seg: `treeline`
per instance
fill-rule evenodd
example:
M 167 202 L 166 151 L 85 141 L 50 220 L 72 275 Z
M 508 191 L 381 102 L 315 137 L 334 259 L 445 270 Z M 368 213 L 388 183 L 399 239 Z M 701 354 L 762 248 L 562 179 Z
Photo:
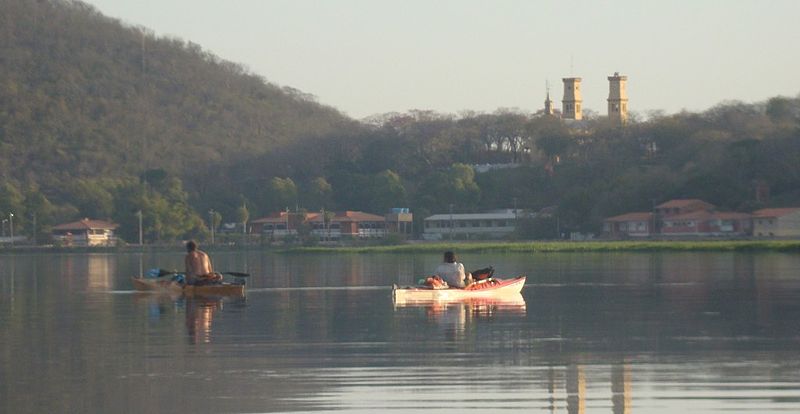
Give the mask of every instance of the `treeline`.
M 750 210 L 762 206 L 800 205 L 800 100 L 778 96 L 763 103 L 726 102 L 703 113 L 654 114 L 621 127 L 597 116 L 575 124 L 552 117 L 509 110 L 486 113 L 441 114 L 428 111 L 385 114 L 357 122 L 291 88 L 279 87 L 182 39 L 158 38 L 144 28 L 123 25 L 80 2 L 60 0 L 0 0 L 0 177 L 0 217 L 14 212 L 15 234 L 37 234 L 42 241 L 53 224 L 88 217 L 120 222 L 122 236 L 129 241 L 138 240 L 138 215 L 141 211 L 146 242 L 206 236 L 209 222 L 241 222 L 283 209 L 330 210 L 354 209 L 381 214 L 391 207 L 410 207 L 418 220 L 438 211 L 473 212 L 494 208 L 553 209 L 562 230 L 597 232 L 604 217 L 630 211 L 648 211 L 654 204 L 671 198 L 698 197 L 729 210 Z M 519 237 L 554 237 L 552 223 L 531 223 Z M 757 202 L 753 194 L 756 186 L 770 189 L 770 200 Z M 480 164 L 511 167 L 478 173 L 472 166 Z
M 604 217 L 632 211 L 650 211 L 654 204 L 674 198 L 701 198 L 727 210 L 749 211 L 766 206 L 800 205 L 800 98 L 775 97 L 763 103 L 726 102 L 702 113 L 653 114 L 645 121 L 632 120 L 623 127 L 597 116 L 582 122 L 566 122 L 555 117 L 504 110 L 491 114 L 468 113 L 457 116 L 420 111 L 376 117 L 348 134 L 342 131 L 258 157 L 233 169 L 211 187 L 230 192 L 220 202 L 242 194 L 260 214 L 298 205 L 311 210 L 338 208 L 360 209 L 380 213 L 393 206 L 410 206 L 417 218 L 449 211 L 451 203 L 455 212 L 475 212 L 489 209 L 517 207 L 535 211 L 552 206 L 563 231 L 599 232 Z M 521 237 L 555 237 L 555 225 L 532 223 Z M 477 174 L 472 164 L 505 164 L 511 167 Z M 769 189 L 769 198 L 756 201 L 756 187 Z M 213 200 L 213 191 L 203 199 Z

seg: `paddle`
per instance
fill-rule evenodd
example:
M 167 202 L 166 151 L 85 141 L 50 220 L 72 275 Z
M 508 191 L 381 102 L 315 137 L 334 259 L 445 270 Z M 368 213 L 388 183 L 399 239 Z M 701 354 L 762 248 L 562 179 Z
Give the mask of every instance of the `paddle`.
M 250 275 L 251 274 L 240 272 L 218 272 L 218 273 L 235 277 L 242 278 L 249 277 Z M 163 269 L 159 269 L 158 276 L 158 277 L 162 277 L 172 275 L 179 274 L 180 272 L 175 271 L 171 271 Z
M 250 276 L 251 275 L 247 273 L 237 272 L 219 272 L 224 275 L 229 275 L 234 277 L 245 278 Z

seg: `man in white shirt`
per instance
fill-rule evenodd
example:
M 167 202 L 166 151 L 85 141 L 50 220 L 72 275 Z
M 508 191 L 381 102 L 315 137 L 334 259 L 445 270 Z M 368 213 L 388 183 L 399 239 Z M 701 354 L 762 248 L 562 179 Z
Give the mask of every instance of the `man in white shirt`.
M 471 274 L 465 272 L 463 264 L 457 262 L 455 254 L 450 251 L 444 252 L 444 263 L 440 264 L 436 269 L 434 273 L 447 282 L 450 287 L 455 287 L 462 288 L 471 282 Z

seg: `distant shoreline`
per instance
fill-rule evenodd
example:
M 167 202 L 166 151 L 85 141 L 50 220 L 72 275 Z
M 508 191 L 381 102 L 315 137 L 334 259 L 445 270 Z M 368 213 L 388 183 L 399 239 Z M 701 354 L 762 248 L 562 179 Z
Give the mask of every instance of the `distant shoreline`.
M 583 252 L 655 252 L 754 251 L 800 252 L 800 240 L 750 240 L 732 241 L 728 240 L 712 241 L 541 241 L 511 242 L 470 242 L 458 241 L 449 243 L 443 242 L 410 244 L 387 246 L 318 247 L 296 247 L 281 250 L 290 253 L 308 253 L 319 252 L 342 253 L 419 253 L 437 251 L 455 250 L 460 253 L 471 252 L 515 253 Z
M 800 240 L 699 240 L 695 241 L 677 240 L 667 241 L 570 241 L 476 242 L 464 241 L 442 242 L 420 242 L 395 245 L 321 246 L 287 246 L 231 245 L 202 246 L 210 252 L 241 251 L 261 251 L 282 254 L 333 253 L 349 254 L 356 253 L 425 253 L 452 250 L 462 253 L 470 252 L 511 253 L 599 252 L 800 252 Z M 53 253 L 123 253 L 184 252 L 183 246 L 175 244 L 161 245 L 97 247 L 16 246 L 0 248 L 0 254 Z

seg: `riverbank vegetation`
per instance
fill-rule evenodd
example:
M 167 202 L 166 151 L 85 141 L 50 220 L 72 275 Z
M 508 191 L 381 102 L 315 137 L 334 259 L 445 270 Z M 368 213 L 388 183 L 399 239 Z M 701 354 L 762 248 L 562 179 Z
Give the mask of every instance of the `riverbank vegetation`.
M 561 252 L 678 252 L 721 251 L 752 251 L 800 252 L 800 241 L 793 240 L 771 241 L 752 240 L 746 241 L 595 241 L 573 242 L 510 242 L 506 243 L 492 242 L 456 243 L 427 243 L 386 246 L 326 247 L 297 247 L 280 250 L 289 253 L 415 253 L 441 252 L 450 250 L 465 253 L 489 252 L 496 253 L 538 253 Z

